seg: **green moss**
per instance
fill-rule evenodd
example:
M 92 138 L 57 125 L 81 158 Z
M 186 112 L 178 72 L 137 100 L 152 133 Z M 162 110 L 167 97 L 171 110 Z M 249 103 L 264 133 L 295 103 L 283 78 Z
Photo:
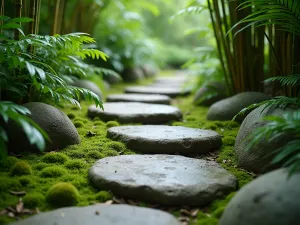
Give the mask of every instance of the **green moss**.
M 96 117 L 93 118 L 93 121 L 101 121 L 101 119 L 100 118 L 96 116 Z
M 226 136 L 228 137 L 224 137 L 222 140 L 223 145 L 228 146 L 233 146 L 235 143 L 235 138 L 231 136 Z
M 47 154 L 42 158 L 43 163 L 44 162 L 49 163 L 60 164 L 64 164 L 68 159 L 68 158 L 65 154 L 61 153 L 52 152 Z
M 65 169 L 58 166 L 53 166 L 45 168 L 41 171 L 40 176 L 40 177 L 47 178 L 54 178 L 59 177 L 67 173 L 67 171 Z
M 45 200 L 44 196 L 40 193 L 34 192 L 32 193 L 26 194 L 23 198 L 24 207 L 27 208 L 32 209 L 36 209 L 34 208 L 39 207 L 43 205 Z
M 64 182 L 60 182 L 52 186 L 47 193 L 46 198 L 47 202 L 51 205 L 55 207 L 58 207 L 71 206 L 76 204 L 79 198 L 79 194 L 78 191 L 72 184 Z
M 115 141 L 112 141 L 108 142 L 104 144 L 104 148 L 108 150 L 114 150 L 118 152 L 122 152 L 126 151 L 126 147 L 123 143 Z
M 97 121 L 93 123 L 95 126 L 104 126 L 107 124 L 102 121 Z
M 40 171 L 41 170 L 51 165 L 46 163 L 40 162 L 42 163 L 37 163 L 33 165 L 33 169 L 36 170 Z
M 111 149 L 106 149 L 102 151 L 103 154 L 108 157 L 109 156 L 117 156 L 120 154 L 116 151 Z
M 85 153 L 81 150 L 71 150 L 73 151 L 68 151 L 66 154 L 71 158 L 76 159 L 80 159 L 85 157 Z
M 215 130 L 219 127 L 217 125 L 213 124 L 208 124 L 203 128 L 208 129 Z
M 85 167 L 86 165 L 83 160 L 78 159 L 76 160 L 69 160 L 65 165 L 65 167 L 72 170 L 75 169 L 80 169 Z
M 9 156 L 5 158 L 3 162 L 1 162 L 0 167 L 0 171 L 6 172 L 11 171 L 11 169 L 19 160 L 18 158 L 10 156 Z
M 119 126 L 119 123 L 115 121 L 109 121 L 106 123 L 106 127 L 109 128 L 117 126 Z
M 182 122 L 173 122 L 172 125 L 175 126 L 183 126 L 186 125 Z
M 20 190 L 22 189 L 22 185 L 19 182 L 19 181 L 14 178 L 4 177 L 0 177 L 0 192 L 5 191 L 3 192 L 8 192 L 9 190 L 16 191 Z
M 74 126 L 77 128 L 83 127 L 84 125 L 84 123 L 80 121 L 76 121 L 75 123 L 74 121 Z
M 213 217 L 209 217 L 204 219 L 199 220 L 195 223 L 193 224 L 196 225 L 218 225 L 219 223 L 218 224 L 218 219 L 217 219 Z
M 77 116 L 73 113 L 68 113 L 67 116 L 71 119 L 73 119 Z
M 113 197 L 109 192 L 105 191 L 101 191 L 97 193 L 95 197 L 95 199 L 99 201 L 100 202 L 104 202 L 109 200 L 113 198 Z
M 24 187 L 26 187 L 33 183 L 33 181 L 31 177 L 29 176 L 23 176 L 19 178 L 18 179 L 19 183 Z
M 92 159 L 100 159 L 105 157 L 104 154 L 103 154 L 96 150 L 91 150 L 93 151 L 90 151 L 86 154 L 87 158 Z
M 221 207 L 216 210 L 212 213 L 212 216 L 217 218 L 220 219 L 226 207 L 224 206 L 225 207 Z
M 87 176 L 83 177 L 82 175 L 72 174 L 67 174 L 65 175 L 59 179 L 64 182 L 68 182 L 72 184 L 77 188 L 81 188 L 89 186 L 88 185 L 88 181 Z
M 26 162 L 22 161 L 20 162 L 14 163 L 16 164 L 12 167 L 11 171 L 11 175 L 14 176 L 30 175 L 32 173 L 32 169 L 30 165 Z

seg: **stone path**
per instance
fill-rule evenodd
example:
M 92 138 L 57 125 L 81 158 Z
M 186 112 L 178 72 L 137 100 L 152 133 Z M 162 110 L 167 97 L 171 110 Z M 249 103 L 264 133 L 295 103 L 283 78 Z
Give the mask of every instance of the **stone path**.
M 172 98 L 179 96 L 183 96 L 189 94 L 190 92 L 189 90 L 185 90 L 181 88 L 175 87 L 171 87 L 166 84 L 166 87 L 160 87 L 134 86 L 129 87 L 125 88 L 125 93 L 131 93 L 150 94 L 157 94 L 166 95 Z
M 113 95 L 108 95 L 106 99 L 107 102 L 137 102 L 148 103 L 161 104 L 165 104 L 170 105 L 171 99 L 171 98 L 165 95 L 159 95 L 155 94 L 151 95 L 147 94 L 111 94 Z
M 92 118 L 97 117 L 105 121 L 113 120 L 117 120 L 122 123 L 131 123 L 136 122 L 134 123 L 153 124 L 160 124 L 176 120 L 181 120 L 182 116 L 181 111 L 177 107 L 165 105 L 157 104 L 151 104 L 131 102 L 117 102 L 115 103 L 104 103 L 103 106 L 105 110 L 100 109 L 95 106 L 90 106 L 88 110 L 88 116 Z
M 112 139 L 118 141 L 124 142 L 128 148 L 139 151 L 145 153 L 164 153 L 162 154 L 171 153 L 205 153 L 212 150 L 218 149 L 221 145 L 221 136 L 215 131 L 175 126 L 153 125 L 146 125 L 142 126 L 123 126 L 113 127 L 108 129 L 107 136 Z
M 118 195 L 135 199 L 148 201 L 168 205 L 193 205 L 195 206 L 206 205 L 214 200 L 223 196 L 235 190 L 237 185 L 237 179 L 215 162 L 172 155 L 121 155 L 123 156 L 109 157 L 98 160 L 89 171 L 89 178 L 92 184 L 99 188 L 109 190 Z
M 98 204 L 93 206 L 81 207 L 73 207 L 63 208 L 48 212 L 39 214 L 31 217 L 11 224 L 12 225 L 180 225 L 176 218 L 170 214 L 162 211 L 148 208 L 124 205 L 112 205 Z

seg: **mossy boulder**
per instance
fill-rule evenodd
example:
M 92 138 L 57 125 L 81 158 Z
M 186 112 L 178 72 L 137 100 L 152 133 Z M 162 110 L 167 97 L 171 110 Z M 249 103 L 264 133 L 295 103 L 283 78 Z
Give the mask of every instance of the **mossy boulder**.
M 79 193 L 77 189 L 72 184 L 65 182 L 61 182 L 52 186 L 47 193 L 46 198 L 47 202 L 53 206 L 58 207 L 71 206 L 76 204 L 79 198 Z
M 77 80 L 73 82 L 72 85 L 78 87 L 87 89 L 93 92 L 97 95 L 102 99 L 103 99 L 103 95 L 102 92 L 98 86 L 98 85 L 91 81 L 87 80 Z
M 287 225 L 299 224 L 300 218 L 300 200 L 299 202 L 300 194 L 299 184 L 300 182 L 300 174 L 298 171 L 289 178 L 287 169 L 278 169 L 261 176 L 241 188 L 229 203 L 221 217 L 219 224 L 224 225 Z
M 199 88 L 196 92 L 194 96 L 193 102 L 195 105 L 208 106 L 209 106 L 216 102 L 226 98 L 228 97 L 227 93 L 226 86 L 224 83 L 220 82 L 211 82 L 209 83 L 204 85 Z
M 69 145 L 78 144 L 80 143 L 80 138 L 78 133 L 75 127 L 65 113 L 54 107 L 50 105 L 38 102 L 33 102 L 22 105 L 29 109 L 31 113 L 30 118 L 34 121 L 48 134 L 50 141 L 46 145 L 45 151 L 52 151 L 56 150 L 61 149 Z M 36 146 L 31 145 L 27 139 L 26 135 L 19 127 L 12 123 L 5 127 L 8 132 L 9 141 L 8 146 L 8 150 L 14 152 L 19 152 L 38 151 Z
M 293 138 L 287 135 L 282 136 L 278 140 L 274 141 L 268 141 L 264 138 L 260 140 L 257 144 L 250 148 L 248 147 L 250 140 L 247 138 L 257 129 L 266 126 L 267 122 L 262 120 L 263 117 L 268 116 L 281 116 L 285 113 L 290 113 L 295 110 L 291 108 L 281 109 L 282 108 L 269 107 L 265 109 L 264 105 L 253 110 L 245 119 L 242 123 L 236 138 L 234 149 L 236 155 L 238 160 L 238 165 L 244 169 L 258 173 L 265 172 L 273 168 L 268 167 L 274 155 L 270 155 L 271 152 L 277 149 L 285 144 Z
M 21 161 L 16 163 L 15 164 L 12 168 L 11 171 L 11 175 L 14 176 L 30 175 L 32 173 L 32 169 L 30 165 L 27 162 Z
M 257 92 L 243 92 L 233 96 L 216 102 L 212 105 L 210 107 L 207 114 L 207 120 L 217 120 L 221 121 L 228 120 L 232 120 L 235 115 L 239 113 L 242 109 L 252 104 L 261 102 L 269 99 L 271 98 L 267 95 L 263 93 Z M 244 118 L 245 118 L 247 114 L 246 113 L 242 116 L 239 116 L 235 119 L 239 122 L 242 122 Z

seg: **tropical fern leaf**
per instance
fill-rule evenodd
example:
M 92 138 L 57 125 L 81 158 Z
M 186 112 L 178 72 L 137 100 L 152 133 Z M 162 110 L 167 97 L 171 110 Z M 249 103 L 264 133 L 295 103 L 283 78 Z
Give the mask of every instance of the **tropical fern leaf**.
M 295 75 L 281 76 L 273 77 L 269 78 L 264 81 L 266 83 L 277 81 L 279 81 L 282 86 L 292 86 L 299 85 L 300 83 L 300 74 L 293 74 Z
M 235 28 L 241 24 L 247 24 L 247 25 L 237 30 L 235 34 L 236 34 L 253 25 L 259 27 L 257 26 L 270 25 L 278 25 L 278 28 L 285 31 L 296 34 L 296 35 L 300 35 L 300 2 L 297 0 L 246 0 L 239 5 L 239 9 L 253 9 L 251 13 L 236 24 L 232 27 L 230 31 L 231 31 Z

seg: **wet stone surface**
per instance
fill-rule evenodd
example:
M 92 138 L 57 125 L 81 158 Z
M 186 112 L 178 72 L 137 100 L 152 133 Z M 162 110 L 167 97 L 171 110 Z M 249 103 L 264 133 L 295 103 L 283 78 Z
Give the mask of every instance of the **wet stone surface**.
M 136 103 L 132 102 L 114 102 L 110 103 L 103 103 L 104 111 L 100 108 L 96 108 L 94 105 L 89 107 L 88 112 L 88 116 L 92 118 L 97 117 L 105 121 L 116 120 L 122 123 L 132 123 L 155 124 L 160 124 L 168 122 L 173 121 L 181 120 L 182 116 L 181 111 L 177 107 L 159 104 Z
M 109 190 L 120 196 L 127 197 L 134 199 L 154 202 L 166 205 L 206 205 L 214 200 L 223 196 L 235 190 L 237 185 L 237 181 L 235 177 L 228 172 L 215 162 L 174 155 L 163 155 L 125 155 L 113 157 L 109 157 L 98 160 L 89 171 L 89 178 L 92 184 L 99 188 Z
M 162 225 L 181 225 L 174 216 L 168 213 L 158 210 L 141 207 L 125 205 L 112 205 L 98 204 L 93 206 L 81 207 L 73 207 L 63 208 L 48 212 L 39 214 L 17 222 L 10 224 L 13 225 L 101 225 Z
M 211 130 L 207 130 L 177 126 L 151 125 L 146 125 L 142 126 L 123 126 L 113 127 L 108 129 L 107 136 L 112 139 L 118 141 L 124 142 L 129 148 L 135 150 L 145 153 L 159 153 L 163 154 L 170 153 L 205 153 L 216 149 L 220 147 L 222 142 L 221 137 L 217 132 Z
M 107 102 L 139 102 L 148 103 L 161 104 L 165 104 L 169 105 L 171 100 L 169 96 L 163 95 L 158 95 L 152 94 L 154 95 L 148 94 L 113 94 L 107 96 Z
M 174 97 L 187 95 L 191 92 L 188 90 L 187 90 L 177 87 L 162 87 L 138 86 L 133 86 L 125 88 L 125 93 L 132 93 L 151 94 L 157 94 L 166 95 L 173 98 Z

